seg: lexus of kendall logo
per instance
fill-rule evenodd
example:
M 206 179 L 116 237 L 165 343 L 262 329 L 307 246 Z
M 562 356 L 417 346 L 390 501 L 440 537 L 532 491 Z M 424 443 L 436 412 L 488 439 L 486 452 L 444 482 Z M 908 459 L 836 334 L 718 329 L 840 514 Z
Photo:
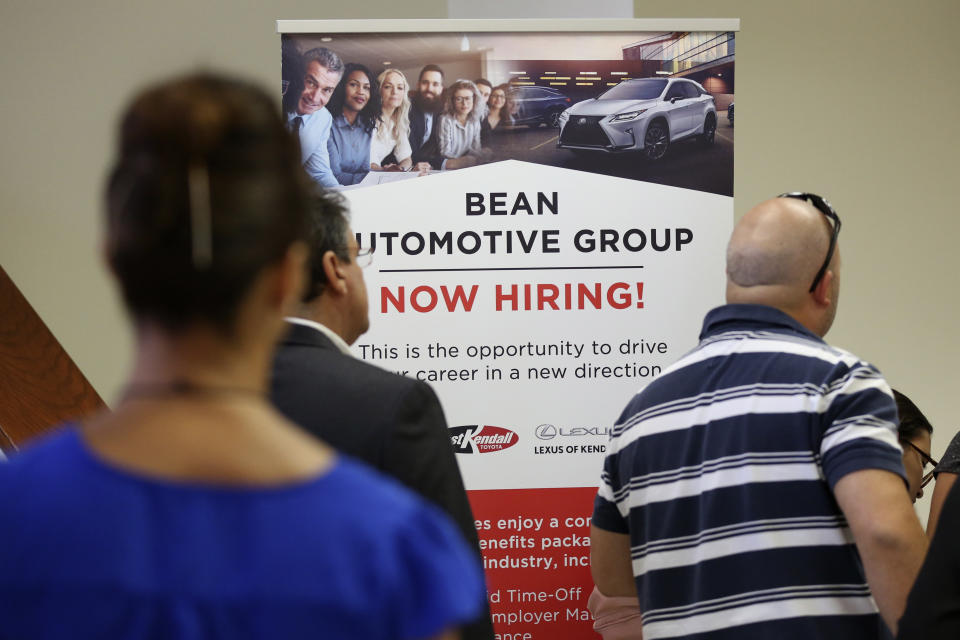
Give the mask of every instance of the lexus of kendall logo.
M 541 424 L 536 428 L 535 433 L 536 437 L 541 440 L 551 440 L 557 436 L 564 437 L 583 437 L 590 436 L 608 438 L 611 429 L 603 427 L 575 427 L 559 428 L 551 424 Z
M 481 453 L 491 453 L 511 447 L 518 442 L 518 434 L 508 429 L 490 425 L 463 425 L 449 428 L 452 444 L 456 453 L 464 454 Z

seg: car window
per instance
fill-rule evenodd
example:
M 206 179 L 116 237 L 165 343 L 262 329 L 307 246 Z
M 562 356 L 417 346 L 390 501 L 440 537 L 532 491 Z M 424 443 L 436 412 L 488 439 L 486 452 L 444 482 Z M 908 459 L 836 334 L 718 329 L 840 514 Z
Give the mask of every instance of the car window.
M 663 91 L 667 83 L 667 79 L 643 79 L 639 80 L 623 82 L 612 88 L 598 97 L 598 100 L 645 100 L 657 98 Z
M 679 83 L 681 84 L 684 95 L 687 97 L 694 98 L 699 97 L 701 93 L 694 83 L 686 82 Z
M 671 85 L 663 99 L 665 100 L 669 100 L 675 97 L 679 98 L 683 98 L 688 97 L 683 90 L 683 85 L 686 83 L 678 82 Z

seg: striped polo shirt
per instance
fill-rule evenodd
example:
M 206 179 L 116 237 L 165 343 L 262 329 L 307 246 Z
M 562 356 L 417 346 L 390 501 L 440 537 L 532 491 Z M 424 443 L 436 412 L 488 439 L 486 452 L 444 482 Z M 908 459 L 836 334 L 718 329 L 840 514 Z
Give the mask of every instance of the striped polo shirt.
M 612 430 L 592 523 L 600 528 L 630 535 L 633 570 L 643 613 L 644 639 L 669 638 L 712 639 L 787 638 L 878 638 L 883 627 L 848 526 L 831 489 L 842 476 L 863 469 L 884 469 L 905 477 L 896 431 L 896 410 L 891 391 L 878 370 L 845 351 L 833 348 L 781 311 L 761 305 L 726 305 L 707 313 L 699 344 L 631 400 Z

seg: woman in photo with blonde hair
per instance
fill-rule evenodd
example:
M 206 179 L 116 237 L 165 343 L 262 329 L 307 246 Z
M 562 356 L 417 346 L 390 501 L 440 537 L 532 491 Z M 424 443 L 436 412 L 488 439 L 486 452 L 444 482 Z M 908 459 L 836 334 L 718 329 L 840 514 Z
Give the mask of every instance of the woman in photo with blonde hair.
M 408 83 L 403 73 L 398 69 L 385 69 L 377 79 L 380 86 L 381 108 L 381 116 L 371 140 L 370 163 L 371 170 L 383 170 L 390 171 L 409 170 L 412 165 L 412 151 L 409 141 L 410 124 L 409 119 L 410 101 L 407 93 Z

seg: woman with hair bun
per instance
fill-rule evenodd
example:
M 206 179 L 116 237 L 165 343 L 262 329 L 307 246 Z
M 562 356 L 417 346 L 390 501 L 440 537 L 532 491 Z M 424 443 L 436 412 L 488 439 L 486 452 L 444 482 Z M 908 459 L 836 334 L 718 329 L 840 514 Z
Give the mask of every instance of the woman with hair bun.
M 456 529 L 435 508 L 314 439 L 279 414 L 267 400 L 268 373 L 275 344 L 285 329 L 284 317 L 301 297 L 312 215 L 331 205 L 330 197 L 315 194 L 301 166 L 297 149 L 270 97 L 250 85 L 212 75 L 194 75 L 149 88 L 133 101 L 122 121 L 117 158 L 107 187 L 106 254 L 134 327 L 134 362 L 114 410 L 56 431 L 0 466 L 0 635 L 5 638 L 320 638 L 408 639 L 453 637 L 453 628 L 480 615 L 485 596 L 481 569 Z

